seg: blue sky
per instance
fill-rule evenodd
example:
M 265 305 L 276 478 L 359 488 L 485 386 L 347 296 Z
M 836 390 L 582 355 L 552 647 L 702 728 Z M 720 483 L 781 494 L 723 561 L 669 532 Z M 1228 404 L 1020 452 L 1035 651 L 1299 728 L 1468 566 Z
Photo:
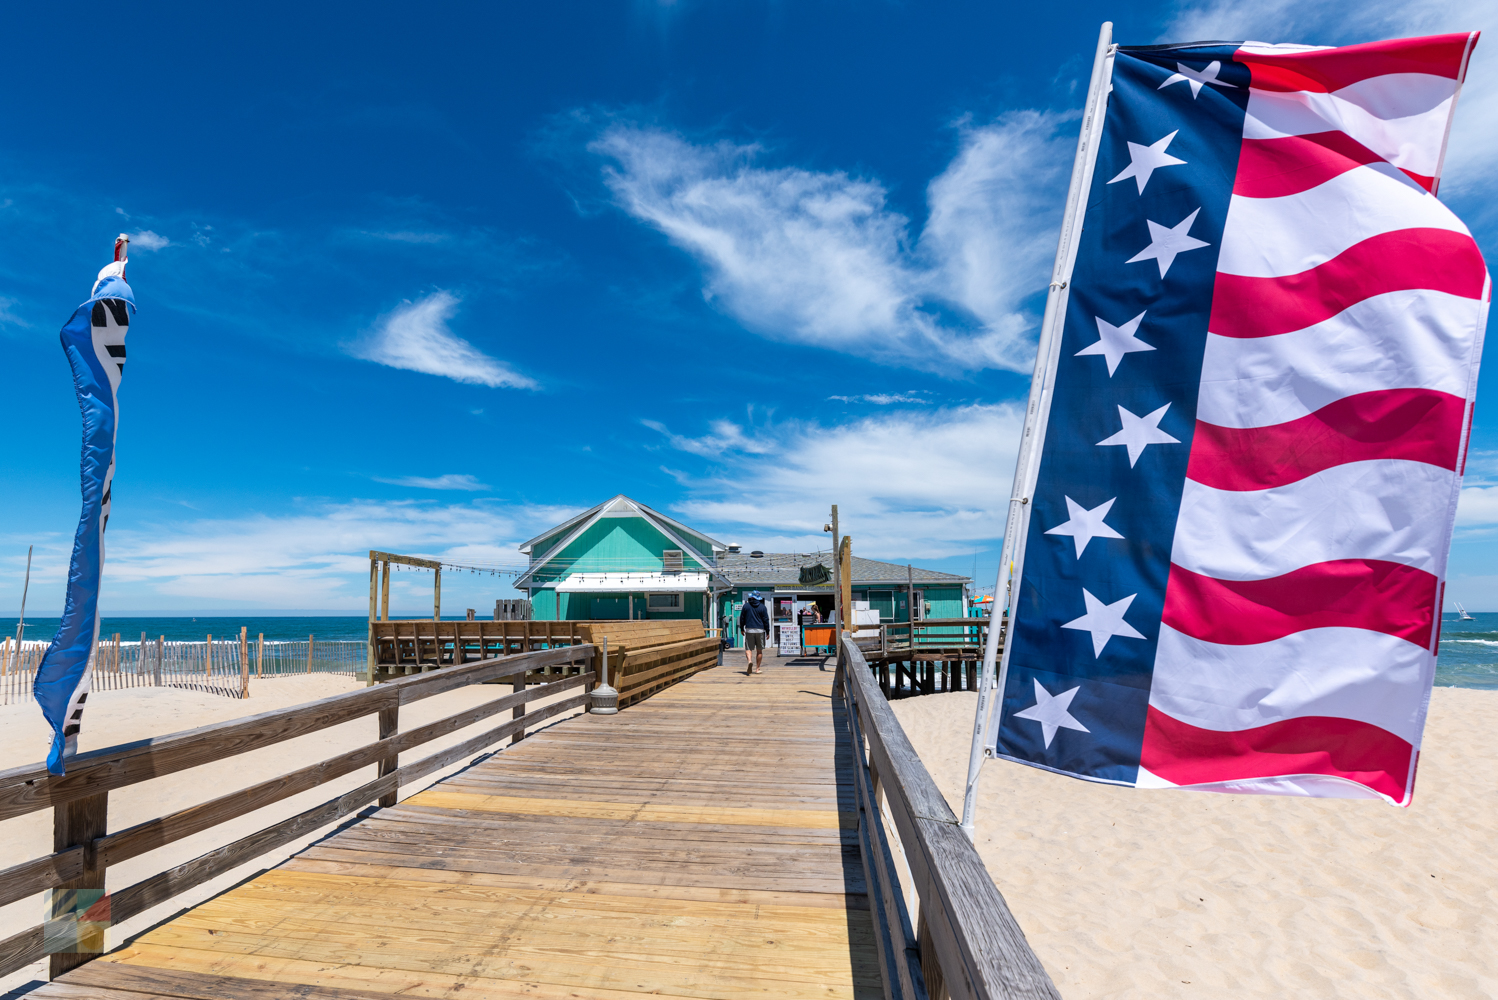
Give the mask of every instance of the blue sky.
M 0 126 L 0 346 L 4 354 L 0 609 L 17 608 L 26 545 L 38 546 L 30 612 L 57 612 L 78 508 L 78 413 L 56 334 L 123 230 L 134 235 L 129 276 L 141 306 L 129 342 L 103 610 L 361 609 L 371 546 L 481 565 L 519 566 L 518 542 L 621 491 L 723 539 L 773 551 L 821 547 L 828 503 L 838 503 L 858 553 L 993 578 L 1038 319 L 1098 23 L 1112 18 L 1122 44 L 1235 37 L 1331 44 L 1495 26 L 1498 3 L 1282 2 L 1047 6 L 975 4 L 689 2 L 525 5 L 98 5 L 93 15 L 37 4 L 8 14 Z M 1498 39 L 1483 40 L 1459 108 L 1442 192 L 1490 252 L 1498 229 L 1491 165 L 1498 157 Z M 1498 388 L 1490 377 L 1480 401 L 1448 595 L 1498 610 Z M 501 578 L 445 579 L 445 611 L 512 594 Z M 394 603 L 420 609 L 429 579 L 399 579 Z

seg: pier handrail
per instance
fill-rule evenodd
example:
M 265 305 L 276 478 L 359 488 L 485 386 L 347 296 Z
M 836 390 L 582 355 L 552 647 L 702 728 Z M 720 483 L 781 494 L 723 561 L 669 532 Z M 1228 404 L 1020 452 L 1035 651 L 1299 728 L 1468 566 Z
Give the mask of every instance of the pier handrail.
M 908 739 L 873 676 L 861 650 L 850 636 L 844 638 L 839 672 L 840 688 L 849 703 L 847 721 L 852 738 L 860 839 L 886 998 L 893 1000 L 1057 1000 L 1061 997 L 1018 925 L 976 851 Z M 894 861 L 896 851 L 904 857 L 919 903 L 914 932 Z M 884 826 L 881 798 L 893 820 L 897 839 Z
M 375 779 L 322 804 L 111 894 L 110 920 L 119 923 L 200 884 L 357 811 L 377 800 L 382 807 L 395 804 L 399 788 L 511 736 L 512 743 L 523 736 L 526 727 L 586 705 L 597 647 L 584 644 L 500 657 L 393 681 L 299 705 L 169 735 L 80 754 L 68 760 L 66 776 L 52 776 L 41 763 L 0 771 L 0 822 L 46 808 L 54 808 L 54 853 L 0 871 L 0 907 L 49 889 L 103 890 L 108 867 L 372 765 L 378 765 Z M 200 804 L 109 834 L 106 821 L 109 791 L 258 749 L 378 713 L 377 741 Z M 512 683 L 512 693 L 403 733 L 399 732 L 399 706 L 469 685 L 495 681 Z M 39 924 L 0 941 L 0 977 L 44 957 L 44 925 Z M 398 766 L 400 753 L 492 717 L 510 708 L 511 720 L 416 762 Z M 580 673 L 536 686 L 525 686 L 526 673 L 560 664 L 579 664 Z M 53 954 L 52 977 L 84 963 L 92 953 Z M 584 692 L 526 715 L 526 704 L 580 686 Z

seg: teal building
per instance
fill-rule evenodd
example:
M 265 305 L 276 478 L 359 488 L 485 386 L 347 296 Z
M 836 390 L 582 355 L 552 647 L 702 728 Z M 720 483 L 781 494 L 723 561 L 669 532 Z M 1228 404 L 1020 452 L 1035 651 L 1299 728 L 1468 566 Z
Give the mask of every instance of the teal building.
M 519 550 L 529 556 L 530 564 L 514 585 L 529 595 L 533 618 L 541 620 L 638 619 L 711 619 L 713 594 L 732 586 L 715 565 L 719 554 L 727 551 L 726 545 L 621 494 L 524 543 Z
M 737 615 L 747 594 L 757 590 L 769 604 L 776 622 L 792 623 L 810 605 L 827 621 L 834 606 L 830 553 L 768 553 L 721 542 L 621 494 L 524 543 L 520 549 L 531 561 L 514 586 L 529 596 L 535 620 L 640 619 L 691 618 L 716 628 L 726 618 L 728 636 L 738 644 Z M 852 560 L 852 594 L 855 605 L 863 601 L 884 622 L 905 622 L 911 619 L 910 595 L 913 591 L 915 619 L 961 618 L 968 612 L 970 578 L 854 556 Z

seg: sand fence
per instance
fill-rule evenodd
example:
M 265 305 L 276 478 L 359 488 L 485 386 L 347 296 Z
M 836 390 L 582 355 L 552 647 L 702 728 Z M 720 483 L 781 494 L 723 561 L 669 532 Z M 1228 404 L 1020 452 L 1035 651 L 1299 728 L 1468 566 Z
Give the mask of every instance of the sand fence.
M 367 666 L 367 642 L 354 640 L 266 640 L 261 636 L 249 637 L 244 630 L 232 638 L 207 636 L 201 641 L 166 640 L 162 635 L 153 640 L 142 632 L 139 640 L 123 640 L 119 632 L 100 640 L 91 661 L 92 690 L 116 690 L 138 687 L 171 687 L 239 698 L 247 696 L 248 678 L 330 673 L 361 677 Z M 49 643 L 29 640 L 17 644 L 13 636 L 0 641 L 0 705 L 31 699 L 36 670 Z

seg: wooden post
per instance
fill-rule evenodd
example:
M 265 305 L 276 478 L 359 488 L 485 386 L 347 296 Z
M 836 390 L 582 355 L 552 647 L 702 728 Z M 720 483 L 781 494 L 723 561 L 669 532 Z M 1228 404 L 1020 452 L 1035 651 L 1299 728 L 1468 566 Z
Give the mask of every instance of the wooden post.
M 145 632 L 142 632 L 138 649 L 138 653 L 136 667 L 136 684 L 140 685 L 144 685 L 144 670 L 147 660 L 146 654 L 147 646 L 147 636 Z
M 240 697 L 246 700 L 249 696 L 249 666 L 247 636 L 247 627 L 242 626 L 240 636 L 240 660 L 241 672 Z
M 163 667 L 164 653 L 164 635 L 159 635 L 156 648 L 156 658 L 154 676 L 154 682 L 155 686 L 161 686 L 161 676 Z
M 257 634 L 256 661 L 256 676 L 258 680 L 263 677 L 263 633 Z
M 399 705 L 378 711 L 378 738 L 382 740 L 397 734 L 399 726 Z M 380 760 L 378 766 L 378 776 L 382 777 L 395 771 L 398 766 L 398 754 L 393 754 Z M 398 789 L 395 789 L 380 798 L 378 803 L 381 808 L 395 806 L 398 796 Z
M 212 645 L 213 637 L 211 633 L 207 635 L 205 650 L 205 685 L 211 685 L 213 660 L 212 655 Z
M 840 548 L 838 508 L 835 503 L 831 508 L 832 541 L 833 545 L 832 558 L 835 610 L 837 617 L 837 624 L 834 630 L 834 646 L 839 664 L 842 659 L 842 633 L 847 621 L 847 610 L 842 601 L 841 572 L 839 554 Z
M 381 586 L 381 596 L 380 621 L 389 621 L 388 609 L 389 599 L 390 563 L 388 559 L 383 562 Z
M 370 551 L 370 584 L 367 665 L 367 686 L 372 686 L 376 679 L 376 649 L 374 623 L 377 612 L 377 599 L 376 590 L 378 565 L 375 552 Z
M 845 623 L 845 627 L 851 626 L 854 615 L 851 593 L 851 536 L 843 536 L 839 547 L 838 560 L 840 575 L 840 592 L 842 605 L 845 610 L 845 616 L 841 620 Z
M 307 662 L 307 672 L 309 675 L 312 671 L 313 657 L 314 639 L 314 635 L 309 635 L 309 644 Z
M 121 669 L 121 633 L 113 633 L 113 640 L 114 651 L 113 656 L 113 670 L 117 675 Z
M 440 621 L 441 591 L 441 568 L 439 564 L 434 570 L 434 621 Z M 439 664 L 440 662 L 440 650 L 439 652 Z
M 85 847 L 85 871 L 77 878 L 66 882 L 56 890 L 56 896 L 65 896 L 64 890 L 104 890 L 106 869 L 94 866 L 95 858 L 91 846 L 93 841 L 107 833 L 107 813 L 108 793 L 104 792 L 71 801 L 54 807 L 54 853 L 81 845 Z M 97 957 L 97 953 L 55 953 L 50 956 L 50 978 L 55 978 Z M 53 916 L 62 916 L 54 911 Z

